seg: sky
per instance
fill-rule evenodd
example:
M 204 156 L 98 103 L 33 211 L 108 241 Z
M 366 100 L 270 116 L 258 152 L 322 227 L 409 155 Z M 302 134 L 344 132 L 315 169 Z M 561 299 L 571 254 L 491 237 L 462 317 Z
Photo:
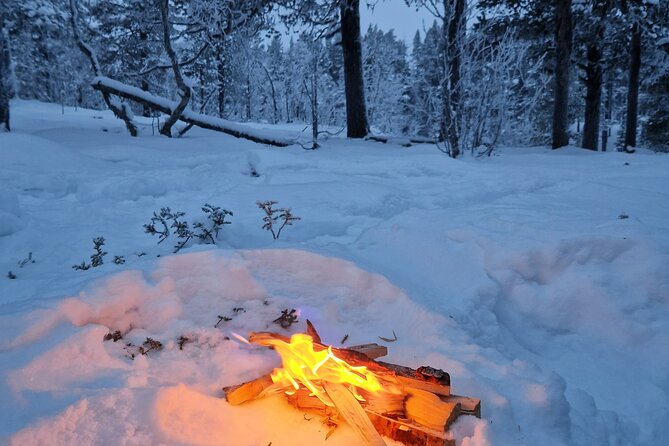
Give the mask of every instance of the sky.
M 423 30 L 431 25 L 435 18 L 426 9 L 420 8 L 417 12 L 416 7 L 411 7 L 407 6 L 404 0 L 378 0 L 374 2 L 375 4 L 374 8 L 369 8 L 366 1 L 362 0 L 360 8 L 361 20 L 361 30 L 364 34 L 370 24 L 375 24 L 382 30 L 387 31 L 391 29 L 395 29 L 395 35 L 410 44 L 415 34 L 416 30 Z
M 394 28 L 396 37 L 403 40 L 410 46 L 413 40 L 416 30 L 420 30 L 422 34 L 424 29 L 428 28 L 435 19 L 426 9 L 407 6 L 404 0 L 360 0 L 361 30 L 363 35 L 371 24 L 376 24 L 381 30 L 386 31 Z M 288 32 L 285 27 L 281 23 L 277 23 L 276 27 L 283 35 L 284 42 L 287 43 L 291 36 L 296 36 L 300 33 L 297 30 L 292 33 Z

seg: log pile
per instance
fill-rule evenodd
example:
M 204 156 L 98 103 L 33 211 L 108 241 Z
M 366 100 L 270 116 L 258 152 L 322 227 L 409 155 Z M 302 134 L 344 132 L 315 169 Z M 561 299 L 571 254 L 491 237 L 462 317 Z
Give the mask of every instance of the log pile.
M 335 348 L 324 345 L 312 325 L 308 324 L 307 332 L 313 341 L 313 352 L 326 351 L 357 370 L 369 371 L 382 383 L 383 389 L 379 391 L 370 391 L 347 384 L 323 379 L 315 383 L 320 391 L 318 397 L 314 391 L 314 382 L 304 386 L 300 381 L 289 387 L 277 387 L 275 374 L 262 376 L 249 382 L 223 388 L 226 399 L 231 405 L 237 405 L 278 392 L 284 393 L 289 403 L 298 409 L 311 414 L 319 415 L 334 428 L 340 421 L 344 421 L 356 432 L 362 444 L 372 446 L 385 446 L 382 435 L 410 446 L 454 446 L 455 442 L 449 432 L 449 428 L 460 415 L 471 415 L 481 418 L 480 400 L 451 394 L 450 376 L 444 371 L 428 367 L 412 368 L 375 360 L 388 354 L 387 348 L 376 344 L 367 344 L 345 348 Z M 248 340 L 252 343 L 272 347 L 282 342 L 290 343 L 291 339 L 276 333 L 251 333 Z

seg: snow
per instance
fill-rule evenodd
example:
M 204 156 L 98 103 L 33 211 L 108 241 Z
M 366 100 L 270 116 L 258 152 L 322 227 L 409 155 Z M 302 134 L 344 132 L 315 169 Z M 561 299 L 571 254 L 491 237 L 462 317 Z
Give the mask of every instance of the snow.
M 232 333 L 282 329 L 271 322 L 285 309 L 298 308 L 301 321 L 285 333 L 301 331 L 309 317 L 327 343 L 351 345 L 393 337 L 388 360 L 412 366 L 431 365 L 451 373 L 454 393 L 482 398 L 484 418 L 462 417 L 452 430 L 459 446 L 508 445 L 661 445 L 669 435 L 669 272 L 668 156 L 639 150 L 635 154 L 593 153 L 576 149 L 504 148 L 493 157 L 450 159 L 429 144 L 410 147 L 331 137 L 316 152 L 294 147 L 276 149 L 197 128 L 173 140 L 151 134 L 151 122 L 137 116 L 141 136 L 132 139 L 112 114 L 38 103 L 13 102 L 13 133 L 0 134 L 0 181 L 0 382 L 0 443 L 15 445 L 70 444 L 283 445 L 357 445 L 355 434 L 343 425 L 324 443 L 327 428 L 316 419 L 309 421 L 278 396 L 232 408 L 222 397 L 221 387 L 252 379 L 279 365 L 275 353 L 236 342 Z M 222 228 L 217 245 L 193 244 L 172 255 L 173 235 L 160 245 L 141 228 L 161 206 L 184 211 L 189 222 L 202 221 L 205 202 L 234 211 L 231 224 Z M 273 199 L 303 219 L 284 229 L 278 241 L 262 228 L 262 214 L 255 201 Z M 85 272 L 70 267 L 88 259 L 96 236 L 105 236 L 105 264 Z M 127 356 L 149 336 L 165 347 L 131 359 Z M 296 139 L 303 126 L 283 126 L 276 131 Z M 125 332 L 122 342 L 102 341 L 110 329 Z M 181 335 L 191 339 L 180 351 L 177 341 Z M 270 135 L 270 125 L 249 124 Z M 116 254 L 126 258 L 121 266 L 111 262 Z M 35 263 L 17 265 L 31 253 Z M 219 315 L 232 318 L 215 327 Z M 261 176 L 250 176 L 251 165 Z
M 237 134 L 245 134 L 255 138 L 266 140 L 270 140 L 281 146 L 286 146 L 294 144 L 295 140 L 285 138 L 277 137 L 275 132 L 269 132 L 246 125 L 223 119 L 194 112 L 191 110 L 187 109 L 180 115 L 188 121 L 194 121 L 220 130 L 224 128 L 226 132 L 237 136 Z M 91 84 L 104 86 L 112 89 L 118 92 L 122 92 L 133 97 L 142 99 L 147 102 L 155 104 L 161 107 L 165 110 L 173 110 L 177 108 L 178 103 L 162 97 L 154 95 L 137 87 L 131 86 L 107 77 L 101 76 L 97 76 L 92 80 Z M 118 101 L 116 107 L 121 108 L 121 101 L 116 97 L 112 95 L 113 101 Z M 130 114 L 131 119 L 135 117 Z

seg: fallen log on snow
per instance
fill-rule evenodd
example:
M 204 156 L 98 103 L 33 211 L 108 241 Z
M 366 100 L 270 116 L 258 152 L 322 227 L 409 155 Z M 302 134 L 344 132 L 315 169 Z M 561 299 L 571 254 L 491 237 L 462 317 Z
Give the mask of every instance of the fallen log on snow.
M 415 144 L 437 144 L 438 140 L 431 138 L 416 136 L 409 137 L 405 136 L 395 136 L 373 135 L 369 135 L 364 139 L 387 144 L 396 144 L 405 147 L 410 147 Z
M 249 140 L 254 142 L 281 147 L 285 147 L 296 143 L 289 139 L 273 137 L 262 131 L 231 121 L 202 114 L 186 109 L 181 112 L 178 120 L 200 127 L 225 133 L 235 137 Z M 92 88 L 106 95 L 113 95 L 133 101 L 166 114 L 171 115 L 178 106 L 176 102 L 144 91 L 139 88 L 131 86 L 104 76 L 96 76 L 92 82 Z

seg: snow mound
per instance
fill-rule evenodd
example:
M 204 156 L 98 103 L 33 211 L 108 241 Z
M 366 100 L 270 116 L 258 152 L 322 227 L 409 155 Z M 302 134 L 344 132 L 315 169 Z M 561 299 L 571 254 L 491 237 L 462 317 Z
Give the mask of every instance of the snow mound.
M 4 188 L 0 188 L 0 237 L 1 237 L 13 234 L 21 228 L 20 209 L 18 198 L 18 195 L 10 189 L 2 187 Z
M 284 309 L 297 308 L 301 320 L 289 332 L 304 330 L 304 318 L 313 320 L 326 342 L 336 344 L 348 333 L 351 343 L 374 340 L 382 327 L 393 327 L 404 344 L 411 345 L 419 338 L 435 338 L 444 321 L 417 306 L 383 277 L 363 271 L 350 262 L 295 250 L 261 250 L 257 251 L 209 251 L 161 258 L 152 272 L 126 271 L 96 282 L 78 296 L 64 299 L 53 310 L 37 313 L 31 326 L 4 349 L 12 351 L 39 346 L 39 351 L 22 366 L 7 373 L 12 397 L 23 402 L 22 415 L 39 409 L 29 403 L 35 394 L 52 401 L 50 417 L 11 436 L 11 444 L 106 444 L 110 442 L 129 444 L 167 443 L 203 445 L 256 445 L 293 437 L 296 430 L 305 433 L 290 444 L 309 445 L 323 438 L 328 429 L 317 421 L 307 422 L 299 411 L 289 408 L 283 398 L 273 398 L 240 407 L 230 407 L 221 397 L 221 387 L 257 377 L 278 365 L 278 358 L 269 350 L 254 348 L 229 339 L 232 333 L 266 330 L 283 331 L 272 322 Z M 342 427 L 327 444 L 343 445 L 356 443 L 354 432 Z M 165 348 L 143 356 L 136 350 L 148 336 L 161 342 Z M 103 341 L 104 334 L 117 330 L 124 334 L 119 342 Z M 474 425 L 469 429 L 460 428 L 463 436 L 474 435 Z M 219 314 L 231 318 L 215 327 Z M 182 336 L 189 339 L 180 349 L 177 340 Z M 63 394 L 75 401 L 63 405 Z M 476 438 L 486 437 L 478 428 Z M 60 335 L 73 329 L 74 335 Z M 271 416 L 279 411 L 282 417 Z

